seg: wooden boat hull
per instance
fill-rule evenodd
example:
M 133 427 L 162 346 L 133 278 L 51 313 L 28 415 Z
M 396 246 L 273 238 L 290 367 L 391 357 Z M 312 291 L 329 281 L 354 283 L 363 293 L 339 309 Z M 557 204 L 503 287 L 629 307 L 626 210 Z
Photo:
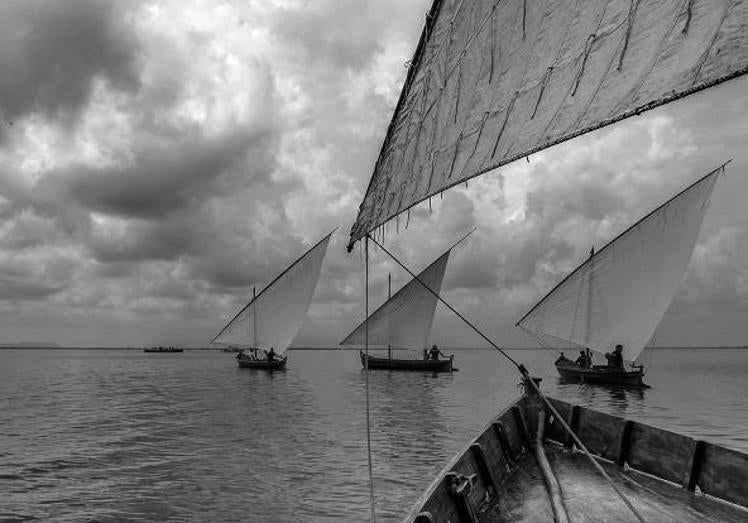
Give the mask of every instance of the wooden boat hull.
M 425 372 L 453 372 L 453 358 L 451 355 L 448 359 L 434 360 L 400 359 L 392 358 L 384 358 L 368 355 L 368 368 L 374 370 L 418 371 Z M 367 360 L 367 356 L 364 352 L 360 352 L 360 357 L 362 366 L 366 367 Z
M 643 370 L 630 371 L 613 369 L 603 367 L 583 368 L 573 363 L 556 363 L 556 367 L 561 377 L 565 380 L 584 383 L 595 383 L 628 386 L 648 387 L 643 382 Z
M 536 459 L 536 438 L 541 416 L 545 427 L 542 444 L 553 474 L 560 484 L 562 502 L 571 521 L 634 521 L 634 516 L 568 437 L 558 421 L 542 404 L 536 395 L 527 394 L 503 411 L 460 453 L 451 461 L 416 504 L 405 521 L 419 523 L 503 521 L 554 521 L 554 515 L 540 459 Z M 746 521 L 748 517 L 748 456 L 716 445 L 551 398 L 552 405 L 569 424 L 592 454 L 602 459 L 600 463 L 646 521 Z M 694 492 L 697 488 L 708 497 Z
M 236 359 L 239 367 L 244 368 L 268 370 L 285 370 L 287 361 L 287 358 L 278 358 L 271 362 L 264 360 L 255 360 L 245 357 L 240 357 L 241 353 Z

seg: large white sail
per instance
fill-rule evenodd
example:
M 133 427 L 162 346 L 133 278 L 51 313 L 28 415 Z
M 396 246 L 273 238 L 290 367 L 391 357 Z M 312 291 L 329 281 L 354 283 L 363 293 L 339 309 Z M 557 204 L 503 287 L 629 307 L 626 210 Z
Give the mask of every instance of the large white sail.
M 309 308 L 320 274 L 322 265 L 332 233 L 330 233 L 290 266 L 265 288 L 238 313 L 227 324 L 212 341 L 216 343 L 249 348 L 274 349 L 275 353 L 282 354 L 287 349 L 302 326 Z
M 593 255 L 558 285 L 519 321 L 517 325 L 539 336 L 547 335 L 604 353 L 613 350 L 616 344 L 623 345 L 624 360 L 634 361 L 648 342 L 667 309 L 686 271 L 716 181 L 723 166 L 707 175 L 645 217 Z
M 368 320 L 368 346 L 420 349 L 426 346 L 433 321 L 435 310 L 445 271 L 451 250 L 449 250 L 440 257 L 402 288 L 349 334 L 340 344 L 348 346 L 366 346 L 366 325 Z M 430 293 L 424 284 L 436 294 Z
M 552 145 L 707 88 L 748 72 L 748 0 L 592 0 L 570 1 L 548 0 L 434 0 L 365 196 L 351 233 L 351 244 L 406 209 L 465 180 Z

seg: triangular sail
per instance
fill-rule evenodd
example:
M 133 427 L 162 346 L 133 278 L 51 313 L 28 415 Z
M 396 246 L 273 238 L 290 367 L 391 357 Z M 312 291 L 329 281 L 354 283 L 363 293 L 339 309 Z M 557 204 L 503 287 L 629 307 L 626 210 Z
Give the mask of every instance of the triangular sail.
M 748 0 L 609 0 L 605 1 L 511 0 L 434 0 L 371 179 L 351 234 L 351 244 L 416 203 L 470 178 L 563 141 L 683 97 L 748 72 Z
M 291 265 L 244 307 L 219 333 L 211 342 L 246 348 L 274 349 L 275 353 L 282 354 L 287 349 L 302 326 L 309 308 L 320 274 L 322 265 L 332 233 L 330 233 Z
M 707 175 L 645 217 L 593 255 L 557 286 L 520 320 L 517 325 L 539 336 L 547 335 L 604 353 L 613 350 L 616 344 L 623 345 L 624 360 L 634 361 L 648 342 L 667 309 L 687 269 L 715 183 L 724 166 Z
M 366 324 L 368 320 L 368 342 L 371 347 L 386 347 L 420 349 L 426 346 L 433 321 L 436 306 L 449 256 L 451 250 L 445 253 L 425 269 L 415 278 L 403 287 L 349 334 L 340 344 L 350 346 L 364 346 L 366 342 Z M 430 293 L 424 284 L 436 294 Z

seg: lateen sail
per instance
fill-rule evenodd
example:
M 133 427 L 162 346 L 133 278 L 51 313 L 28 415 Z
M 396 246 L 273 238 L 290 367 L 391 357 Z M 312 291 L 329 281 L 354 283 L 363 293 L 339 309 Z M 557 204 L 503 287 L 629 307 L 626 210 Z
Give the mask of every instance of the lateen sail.
M 426 346 L 433 321 L 437 301 L 437 297 L 424 287 L 423 283 L 439 295 L 449 255 L 451 251 L 447 251 L 418 275 L 418 280 L 414 278 L 374 312 L 339 344 L 351 346 L 364 346 L 366 342 L 366 324 L 368 320 L 368 341 L 370 346 L 419 349 Z
M 311 302 L 320 274 L 322 264 L 332 232 L 330 233 L 290 266 L 266 287 L 231 320 L 212 341 L 217 343 L 249 348 L 274 349 L 277 354 L 282 354 L 289 346 L 302 326 Z
M 722 171 L 722 167 L 709 174 L 645 217 L 593 255 L 566 278 L 521 319 L 517 325 L 537 335 L 547 335 L 601 352 L 611 351 L 617 343 L 623 345 L 624 360 L 634 361 L 651 337 L 667 309 L 686 271 L 718 174 Z
M 351 235 L 351 244 L 398 214 L 429 197 L 470 178 L 557 143 L 709 87 L 748 72 L 748 0 L 609 0 L 605 1 L 511 0 L 435 0 L 419 43 Z

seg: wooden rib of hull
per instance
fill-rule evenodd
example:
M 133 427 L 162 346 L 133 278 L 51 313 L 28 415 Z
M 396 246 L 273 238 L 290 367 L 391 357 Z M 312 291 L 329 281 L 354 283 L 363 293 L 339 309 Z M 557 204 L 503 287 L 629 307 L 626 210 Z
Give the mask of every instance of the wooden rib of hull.
M 388 370 L 411 371 L 440 372 L 452 372 L 453 368 L 453 358 L 438 360 L 394 359 L 396 358 L 382 358 L 368 355 L 368 368 L 374 370 Z M 366 367 L 366 354 L 360 351 L 360 357 L 362 366 Z
M 237 357 L 238 366 L 241 368 L 245 368 L 269 370 L 285 370 L 286 366 L 287 358 L 279 358 L 271 362 L 264 360 L 255 360 L 245 357 Z
M 556 367 L 561 377 L 566 380 L 585 383 L 596 383 L 618 385 L 648 387 L 643 382 L 643 370 L 630 371 L 612 369 L 601 367 L 583 368 L 573 363 L 569 364 L 560 363 L 556 363 Z
M 555 408 L 575 430 L 582 441 L 603 466 L 646 521 L 684 521 L 735 522 L 748 520 L 748 455 L 665 430 L 551 399 Z M 537 397 L 526 395 L 502 412 L 442 471 L 405 520 L 414 523 L 513 521 L 553 521 L 553 511 L 544 478 L 533 451 L 541 406 Z M 634 521 L 634 516 L 581 452 L 574 447 L 560 424 L 546 409 L 543 447 L 560 486 L 563 503 L 571 521 Z

